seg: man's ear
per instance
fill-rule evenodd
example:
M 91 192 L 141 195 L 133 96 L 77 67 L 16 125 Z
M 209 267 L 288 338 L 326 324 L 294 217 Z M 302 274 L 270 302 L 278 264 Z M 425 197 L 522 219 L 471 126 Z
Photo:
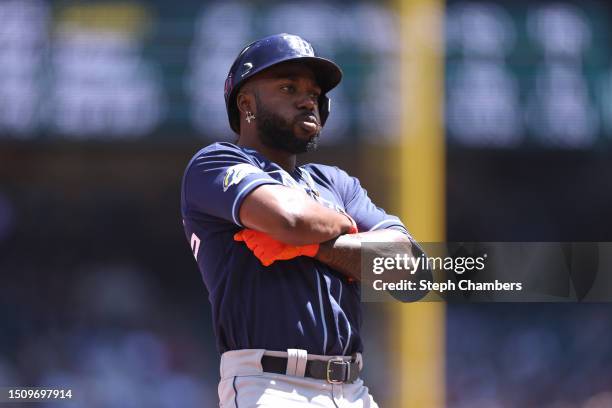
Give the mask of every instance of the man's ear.
M 238 93 L 236 101 L 239 111 L 246 115 L 246 112 L 250 112 L 256 115 L 256 107 L 254 95 L 253 93 L 247 90 L 242 90 Z

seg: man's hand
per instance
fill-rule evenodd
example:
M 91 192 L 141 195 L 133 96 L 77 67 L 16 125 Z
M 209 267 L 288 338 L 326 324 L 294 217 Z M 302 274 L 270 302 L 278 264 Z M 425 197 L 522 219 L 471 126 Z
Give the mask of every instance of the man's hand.
M 349 282 L 357 281 L 361 281 L 361 251 L 363 242 L 394 243 L 403 243 L 407 245 L 406 251 L 411 252 L 411 242 L 407 235 L 397 230 L 391 229 L 387 229 L 354 234 L 348 234 L 342 235 L 334 239 L 320 244 L 319 250 L 315 258 L 319 261 L 325 264 L 346 276 Z
M 340 212 L 347 217 L 351 223 L 351 225 L 347 233 L 348 234 L 356 234 L 359 232 L 358 229 L 357 225 L 354 219 L 347 213 L 343 211 L 338 211 Z
M 314 257 L 317 253 L 319 249 L 319 244 L 314 244 L 298 246 L 289 245 L 274 239 L 265 233 L 249 229 L 243 229 L 234 235 L 234 240 L 239 241 L 243 241 L 264 266 L 269 266 L 277 260 L 288 260 L 300 256 L 305 256 Z

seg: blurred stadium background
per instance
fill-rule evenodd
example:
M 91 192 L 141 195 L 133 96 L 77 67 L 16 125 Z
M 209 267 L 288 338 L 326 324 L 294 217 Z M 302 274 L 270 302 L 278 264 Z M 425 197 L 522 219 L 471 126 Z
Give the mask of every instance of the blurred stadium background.
M 0 12 L 0 386 L 70 386 L 84 407 L 215 407 L 218 366 L 206 293 L 182 231 L 179 209 L 179 183 L 186 162 L 203 144 L 232 139 L 223 104 L 223 83 L 229 66 L 243 45 L 263 35 L 286 31 L 307 37 L 321 53 L 336 60 L 345 72 L 344 82 L 332 93 L 333 111 L 321 141 L 321 150 L 303 159 L 337 165 L 359 178 L 377 204 L 399 212 L 397 197 L 400 163 L 389 159 L 402 143 L 402 120 L 412 121 L 401 107 L 400 19 L 397 3 L 351 0 L 332 2 L 95 1 L 2 0 Z M 435 4 L 445 25 L 438 57 L 443 64 L 444 94 L 436 95 L 444 137 L 444 236 L 451 241 L 612 241 L 612 6 L 606 1 L 449 1 Z M 435 385 L 449 407 L 514 407 L 589 408 L 612 407 L 612 304 L 480 304 L 446 306 L 442 332 L 444 380 Z M 398 389 L 391 363 L 397 352 L 392 346 L 399 336 L 384 305 L 366 304 L 366 380 L 382 408 L 394 406 Z

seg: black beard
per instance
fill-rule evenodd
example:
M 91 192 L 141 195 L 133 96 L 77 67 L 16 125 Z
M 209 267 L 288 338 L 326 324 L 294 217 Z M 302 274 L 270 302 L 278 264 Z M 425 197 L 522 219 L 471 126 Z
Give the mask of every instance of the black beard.
M 317 149 L 319 136 L 319 131 L 308 140 L 304 140 L 296 137 L 293 131 L 293 125 L 281 117 L 266 109 L 256 94 L 257 116 L 256 123 L 259 136 L 263 144 L 269 147 L 284 151 L 292 154 L 296 154 L 313 151 Z

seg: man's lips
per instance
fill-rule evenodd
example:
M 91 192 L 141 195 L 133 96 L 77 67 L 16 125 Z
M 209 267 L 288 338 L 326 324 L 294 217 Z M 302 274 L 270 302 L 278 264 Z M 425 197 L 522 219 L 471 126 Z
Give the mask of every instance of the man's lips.
M 319 123 L 317 119 L 314 115 L 308 115 L 303 118 L 303 121 L 310 122 L 311 122 L 319 126 Z
M 309 115 L 307 116 L 302 117 L 298 120 L 298 124 L 306 131 L 310 133 L 314 133 L 318 131 L 320 127 L 320 125 L 314 115 Z

